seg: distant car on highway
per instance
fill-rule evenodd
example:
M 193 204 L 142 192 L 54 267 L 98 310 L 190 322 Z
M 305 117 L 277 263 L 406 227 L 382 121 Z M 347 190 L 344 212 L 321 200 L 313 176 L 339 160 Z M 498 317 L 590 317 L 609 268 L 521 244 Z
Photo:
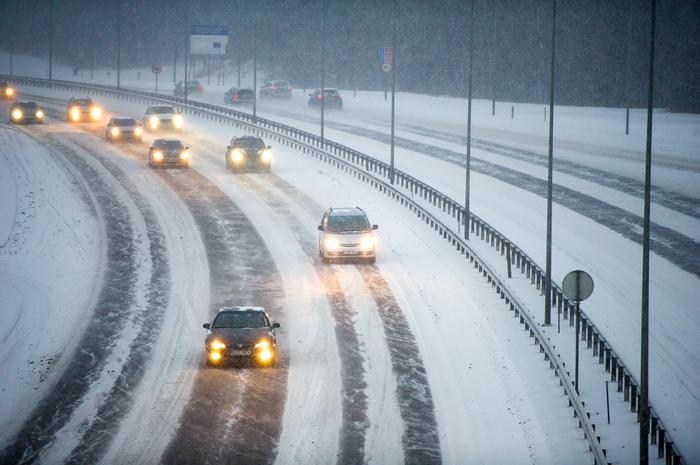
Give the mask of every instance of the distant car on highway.
M 322 97 L 321 89 L 317 89 L 312 93 L 309 94 L 308 106 L 313 107 L 320 108 L 324 99 L 325 99 L 324 109 L 337 109 L 342 110 L 343 106 L 343 100 L 338 90 L 333 88 L 325 88 Z
M 377 225 L 371 225 L 365 212 L 360 207 L 349 207 L 347 208 L 330 208 L 325 212 L 318 228 L 319 234 L 318 240 L 319 254 L 326 264 L 333 259 L 347 259 L 358 258 L 370 263 L 374 263 L 376 259 L 376 243 L 373 231 L 378 229 Z
M 108 141 L 129 141 L 142 142 L 142 127 L 134 118 L 112 117 L 108 123 L 105 130 L 105 136 Z
M 76 98 L 72 97 L 68 102 L 66 110 L 66 119 L 70 122 L 83 122 L 88 121 L 92 122 L 99 121 L 102 116 L 102 110 L 99 105 L 98 105 L 89 98 Z
M 183 115 L 172 106 L 168 105 L 154 105 L 148 107 L 143 118 L 143 126 L 149 130 L 154 131 L 162 129 L 170 129 L 181 130 L 184 124 Z
M 43 123 L 45 115 L 44 110 L 33 101 L 27 102 L 16 102 L 9 108 L 9 121 L 14 124 Z
M 202 326 L 208 330 L 205 341 L 206 363 L 207 367 L 220 366 L 228 362 L 234 362 L 264 366 L 274 365 L 277 359 L 275 329 L 280 327 L 280 323 L 274 323 L 263 307 L 239 307 L 224 307 L 219 310 L 211 323 L 206 323 Z
M 230 105 L 253 105 L 255 98 L 255 94 L 252 88 L 231 88 L 225 93 L 224 98 L 224 103 Z
M 256 136 L 243 136 L 241 137 L 233 137 L 227 148 L 225 159 L 226 168 L 234 172 L 255 171 L 271 172 L 272 155 L 271 146 L 265 144 L 261 138 Z
M 6 100 L 13 99 L 16 93 L 14 86 L 10 82 L 6 81 L 0 81 L 0 99 Z
M 268 81 L 263 84 L 259 92 L 260 97 L 261 99 L 276 98 L 281 98 L 288 99 L 292 98 L 292 88 L 288 81 L 284 81 L 274 80 L 272 81 Z
M 169 167 L 189 168 L 191 156 L 189 147 L 185 146 L 180 140 L 174 139 L 156 139 L 149 149 L 148 156 L 148 163 L 151 168 L 156 168 L 160 167 L 164 168 Z
M 187 91 L 188 97 L 195 94 L 201 94 L 204 92 L 204 88 L 202 84 L 198 81 L 194 80 L 189 80 L 191 81 L 187 81 Z M 185 97 L 185 86 L 182 81 L 176 83 L 173 91 L 173 95 L 177 97 Z

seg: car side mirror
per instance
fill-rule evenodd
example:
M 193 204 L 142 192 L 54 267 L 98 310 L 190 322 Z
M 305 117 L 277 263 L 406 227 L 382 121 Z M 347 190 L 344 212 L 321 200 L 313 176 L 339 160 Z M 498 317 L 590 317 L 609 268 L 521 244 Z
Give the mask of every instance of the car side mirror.
M 276 328 L 280 328 L 280 323 L 276 322 L 272 324 L 272 328 L 274 329 Z
M 204 323 L 203 326 L 204 329 L 210 329 L 210 323 Z
M 376 230 L 378 229 L 378 225 L 374 224 L 373 226 L 372 224 L 372 230 Z
M 317 227 L 318 231 L 324 231 L 324 229 L 323 225 L 320 225 Z

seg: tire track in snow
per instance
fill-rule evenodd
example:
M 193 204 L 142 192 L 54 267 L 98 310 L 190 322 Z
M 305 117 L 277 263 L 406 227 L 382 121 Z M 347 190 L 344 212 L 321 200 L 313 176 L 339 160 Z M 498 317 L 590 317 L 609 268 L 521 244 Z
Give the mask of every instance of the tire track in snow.
M 93 464 L 98 462 L 104 454 L 116 431 L 119 423 L 127 413 L 133 392 L 145 373 L 146 365 L 153 354 L 153 346 L 160 332 L 160 321 L 169 303 L 170 281 L 170 269 L 164 236 L 159 223 L 149 203 L 124 172 L 115 163 L 95 149 L 90 147 L 88 142 L 73 136 L 70 140 L 97 159 L 121 185 L 135 203 L 145 221 L 150 250 L 151 265 L 151 274 L 146 297 L 147 307 L 140 308 L 135 317 L 140 329 L 136 337 L 129 347 L 129 354 L 107 398 L 101 401 L 95 416 L 95 420 L 82 436 L 80 443 L 71 453 L 69 459 L 71 463 Z
M 428 379 L 417 344 L 406 319 L 388 284 L 381 275 L 377 266 L 356 265 L 366 286 L 375 302 L 383 325 L 392 365 L 397 384 L 397 395 L 399 410 L 404 423 L 404 429 L 402 438 L 405 463 L 418 465 L 429 464 L 438 464 L 442 462 L 437 424 Z M 295 202 L 306 210 L 312 209 L 322 211 L 323 207 L 319 205 L 295 187 L 276 175 L 269 175 L 270 180 L 274 180 L 274 185 Z M 268 202 L 277 202 L 276 212 L 287 217 L 290 225 L 299 222 L 271 192 L 258 188 L 261 197 Z M 298 224 L 300 238 L 304 236 L 303 226 Z M 311 242 L 312 253 L 316 255 L 316 250 Z M 328 269 L 332 267 L 321 267 Z
M 279 358 L 275 368 L 223 369 L 204 369 L 202 364 L 196 376 L 189 403 L 184 409 L 177 432 L 164 453 L 163 462 L 167 464 L 224 463 L 269 464 L 275 461 L 281 431 L 289 361 L 283 340 L 278 348 Z M 170 185 L 191 211 L 203 239 L 209 263 L 212 311 L 227 305 L 262 305 L 284 326 L 286 317 L 283 306 L 283 291 L 281 279 L 268 250 L 252 224 L 235 203 L 205 177 L 191 170 L 162 170 L 160 175 Z
M 247 189 L 255 193 L 280 216 L 284 219 L 297 238 L 300 246 L 311 261 L 319 279 L 323 283 L 333 318 L 336 323 L 335 332 L 341 364 L 342 420 L 339 438 L 339 448 L 336 464 L 364 464 L 366 431 L 370 427 L 367 415 L 367 400 L 364 361 L 354 323 L 357 316 L 355 311 L 345 296 L 337 275 L 332 268 L 322 265 L 317 258 L 317 251 L 312 240 L 305 240 L 308 236 L 306 229 L 296 215 L 289 211 L 285 203 L 271 192 L 260 185 L 251 177 L 244 175 L 237 175 L 236 180 Z
M 0 452 L 0 462 L 20 464 L 36 462 L 43 448 L 51 444 L 57 431 L 66 424 L 93 382 L 98 378 L 104 362 L 110 355 L 114 344 L 132 313 L 131 308 L 134 304 L 137 269 L 133 225 L 128 208 L 115 193 L 109 183 L 102 181 L 102 174 L 78 154 L 66 147 L 60 147 L 62 155 L 68 160 L 92 194 L 95 200 L 106 235 L 106 260 L 102 286 L 90 321 L 87 325 L 75 352 L 53 389 L 51 395 L 40 400 L 21 428 L 14 442 Z

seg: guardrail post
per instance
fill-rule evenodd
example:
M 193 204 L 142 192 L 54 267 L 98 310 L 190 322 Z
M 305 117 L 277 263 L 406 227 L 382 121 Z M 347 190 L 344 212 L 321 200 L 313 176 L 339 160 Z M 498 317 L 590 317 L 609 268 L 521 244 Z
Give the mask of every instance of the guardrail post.
M 665 449 L 665 431 L 663 428 L 659 428 L 658 435 L 658 455 L 657 453 L 658 458 L 663 458 L 665 454 L 664 455 Z
M 651 444 L 653 445 L 657 444 L 657 426 L 658 420 L 656 416 L 652 416 L 651 419 Z
M 634 412 L 635 411 L 637 410 L 637 387 L 631 383 L 630 388 L 630 410 Z
M 599 353 L 598 352 L 599 335 L 596 331 L 593 336 L 593 356 L 595 356 Z
M 599 342 L 600 347 L 599 348 L 598 354 L 599 358 L 599 364 L 603 364 L 604 358 L 605 345 L 605 341 L 601 338 Z
M 622 364 L 618 364 L 617 388 L 617 392 L 622 392 L 623 388 L 624 374 L 624 368 Z
M 611 359 L 611 367 L 610 371 L 611 375 L 611 382 L 613 382 L 616 380 L 617 368 L 617 357 L 613 356 Z

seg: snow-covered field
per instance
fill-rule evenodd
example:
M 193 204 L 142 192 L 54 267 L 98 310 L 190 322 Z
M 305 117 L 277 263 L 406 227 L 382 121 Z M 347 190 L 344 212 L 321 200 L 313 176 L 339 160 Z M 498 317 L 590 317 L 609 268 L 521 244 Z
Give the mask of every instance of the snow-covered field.
M 315 225 L 328 205 L 362 205 L 380 226 L 380 259 L 377 266 L 395 304 L 402 311 L 424 364 L 437 428 L 440 454 L 445 463 L 513 463 L 588 463 L 585 446 L 555 379 L 491 289 L 459 256 L 408 213 L 345 175 L 285 148 L 275 149 L 274 175 L 233 177 L 221 169 L 225 142 L 236 132 L 213 123 L 191 120 L 183 137 L 194 149 L 194 169 L 239 206 L 261 237 L 274 260 L 282 282 L 288 324 L 284 328 L 290 356 L 277 460 L 325 463 L 342 451 L 343 403 L 340 394 L 349 385 L 337 376 L 344 367 L 342 333 L 332 331 L 339 321 L 326 301 L 330 289 L 314 259 Z M 99 128 L 75 129 L 55 119 L 61 115 L 57 106 L 49 129 L 30 129 L 27 134 L 0 127 L 3 206 L 0 216 L 0 239 L 15 236 L 23 209 L 40 219 L 23 227 L 25 274 L 57 289 L 71 289 L 71 299 L 18 289 L 15 262 L 3 262 L 3 302 L 3 322 L 18 318 L 22 295 L 30 295 L 37 305 L 64 308 L 60 322 L 41 320 L 61 336 L 41 340 L 44 347 L 30 349 L 21 344 L 21 325 L 2 336 L 3 372 L 27 369 L 38 354 L 69 354 L 91 306 L 89 293 L 101 278 L 100 218 L 69 178 L 48 197 L 60 200 L 62 221 L 74 226 L 67 232 L 55 227 L 45 204 L 24 206 L 28 182 L 18 174 L 20 165 L 39 186 L 54 180 L 53 171 L 70 172 L 60 155 L 30 165 L 24 152 L 41 153 L 46 131 L 66 145 L 77 142 L 106 151 L 149 205 L 166 236 L 171 282 L 190 282 L 187 291 L 172 285 L 158 345 L 122 422 L 111 436 L 104 461 L 156 460 L 168 444 L 197 378 L 201 321 L 193 319 L 186 307 L 205 318 L 210 313 L 200 227 L 165 175 L 157 177 L 143 166 L 141 150 L 102 146 Z M 589 270 L 596 282 L 596 292 L 583 308 L 637 375 L 641 250 L 637 222 L 642 207 L 638 188 L 643 172 L 644 112 L 633 110 L 630 136 L 624 136 L 624 109 L 555 108 L 555 157 L 565 163 L 555 166 L 555 183 L 567 189 L 554 208 L 554 275 L 558 282 L 569 269 Z M 700 450 L 694 440 L 700 431 L 698 314 L 693 311 L 700 296 L 698 277 L 700 230 L 700 116 L 655 113 L 653 223 L 664 229 L 655 238 L 678 252 L 652 255 L 651 400 L 690 464 L 700 459 Z M 515 104 L 515 119 L 510 120 L 510 104 L 499 103 L 497 117 L 490 116 L 490 102 L 476 101 L 473 157 L 484 169 L 472 172 L 472 210 L 544 264 L 544 202 L 536 183 L 545 178 L 546 130 L 542 105 Z M 381 317 L 382 306 L 363 267 L 332 267 L 351 309 L 349 314 L 358 339 L 365 388 L 364 459 L 373 463 L 393 463 L 409 458 L 413 421 L 402 406 L 401 379 L 395 377 L 402 360 L 392 355 L 391 335 Z M 398 94 L 396 166 L 457 199 L 464 197 L 462 162 L 465 102 L 460 99 Z M 327 137 L 387 161 L 388 106 L 379 93 L 344 91 L 345 110 L 327 115 Z M 79 445 L 84 421 L 93 424 L 100 397 L 88 394 L 56 437 L 63 438 L 44 452 L 58 461 Z M 317 132 L 318 112 L 308 109 L 300 88 L 290 102 L 260 102 L 259 115 Z M 67 246 L 56 249 L 53 264 L 32 265 L 46 227 L 59 231 L 50 244 L 72 244 L 59 233 L 77 235 L 88 252 Z M 1 401 L 13 406 L 45 397 L 46 389 L 34 391 L 8 377 Z M 512 284 L 538 318 L 542 304 L 538 295 L 517 278 Z M 609 456 L 627 464 L 637 445 L 617 437 Z M 19 406 L 0 441 L 4 448 L 28 412 Z M 107 109 L 120 114 L 142 114 L 138 105 L 104 101 Z M 17 60 L 16 73 L 37 76 L 39 60 Z M 220 103 L 224 89 L 206 85 L 203 100 Z M 149 88 L 129 70 L 122 76 L 122 85 Z M 536 180 L 523 184 L 501 175 L 507 169 Z M 584 394 L 598 400 L 601 387 L 584 385 Z M 198 271 L 196 285 L 184 271 L 191 262 Z M 62 98 L 69 96 L 27 88 L 27 93 Z M 106 373 L 100 378 L 103 392 L 116 381 Z M 74 79 L 64 68 L 56 67 L 57 78 Z M 328 349 L 312 357 L 315 340 Z M 60 364 L 47 371 L 49 384 L 53 372 L 60 376 Z M 562 350 L 562 356 L 571 361 L 571 347 Z M 10 240 L 0 250 L 2 258 L 12 245 Z M 588 196 L 574 203 L 570 199 L 583 192 Z M 168 407 L 152 410 L 148 405 L 165 403 Z M 61 279 L 50 279 L 51 266 Z M 609 214 L 591 213 L 599 206 Z M 291 311 L 309 305 L 308 312 Z

